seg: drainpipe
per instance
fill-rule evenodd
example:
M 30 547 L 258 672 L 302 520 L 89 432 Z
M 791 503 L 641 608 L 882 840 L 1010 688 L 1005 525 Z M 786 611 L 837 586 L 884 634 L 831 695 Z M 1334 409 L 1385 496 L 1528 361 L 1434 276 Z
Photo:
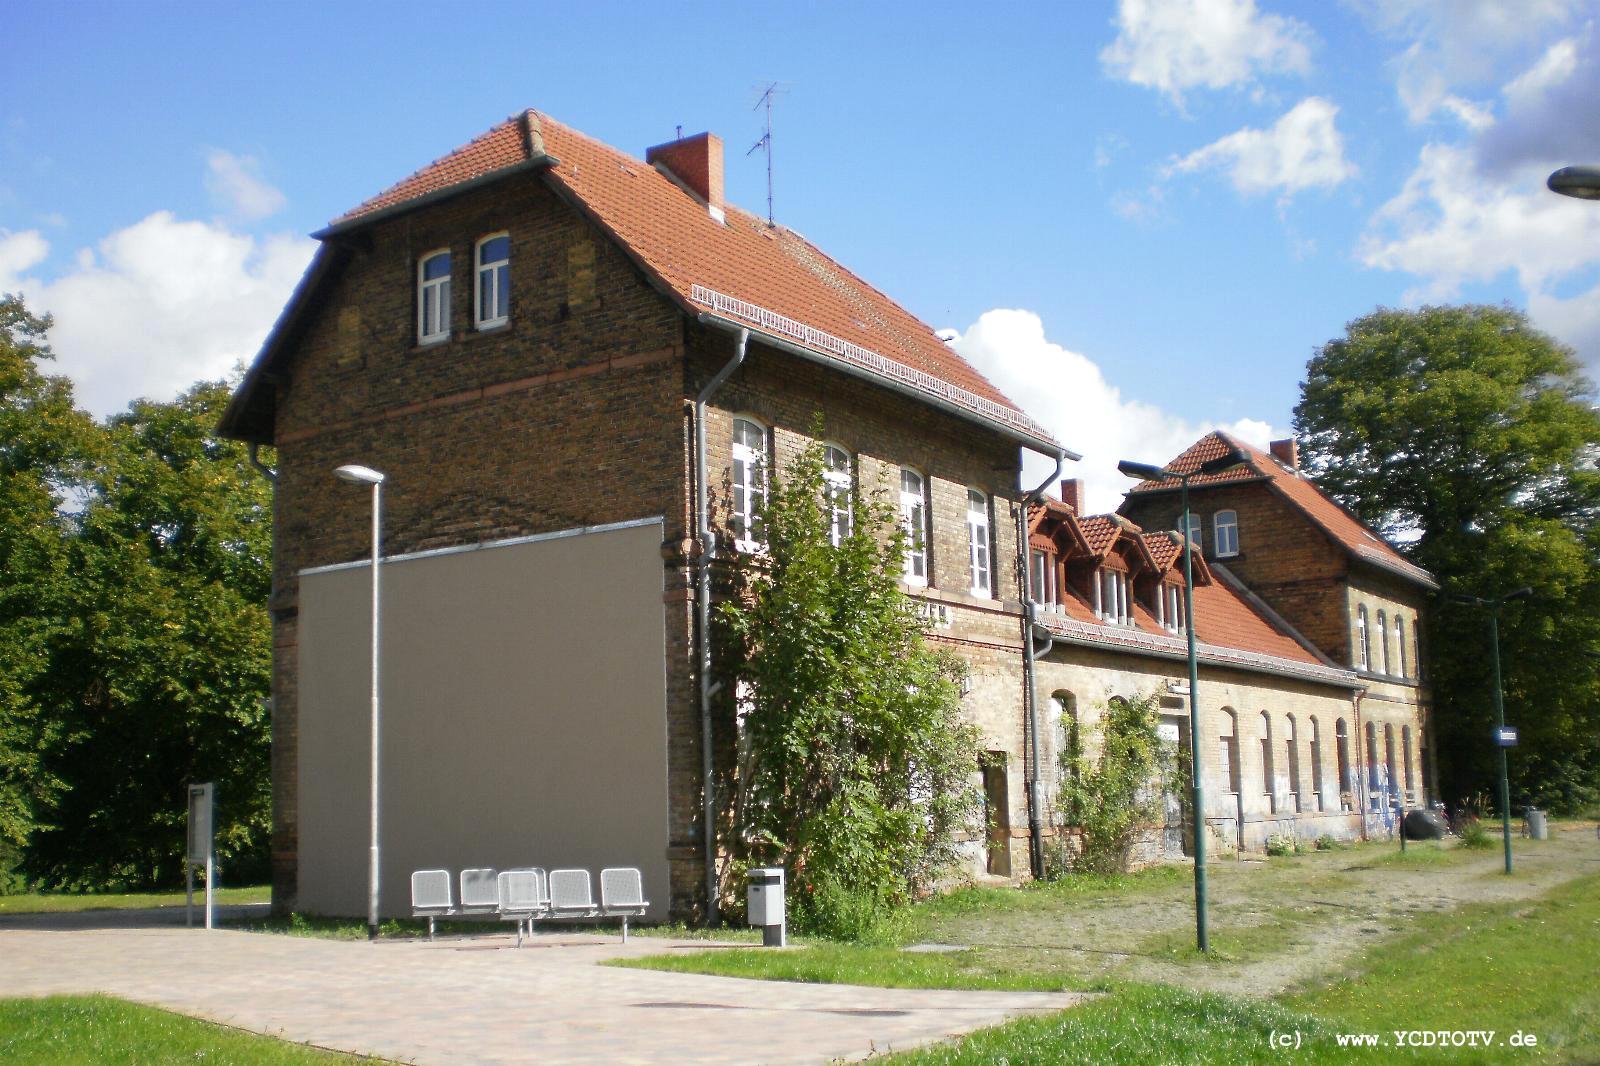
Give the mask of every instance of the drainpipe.
M 1031 570 L 1028 539 L 1028 508 L 1038 501 L 1046 489 L 1059 478 L 1067 454 L 1059 449 L 1055 454 L 1055 467 L 1051 475 L 1036 488 L 1024 496 L 1018 519 L 1018 550 L 1023 576 L 1023 627 L 1026 721 L 1030 759 L 1027 792 L 1031 868 L 1035 879 L 1042 879 L 1044 872 L 1040 813 L 1041 807 L 1035 658 L 1039 654 L 1047 654 L 1053 646 L 1053 638 L 1048 638 L 1044 651 L 1036 653 L 1034 644 L 1035 608 L 1031 585 Z
M 703 791 L 703 838 L 707 925 L 714 926 L 718 924 L 716 857 L 714 834 L 715 819 L 714 766 L 712 739 L 711 701 L 716 689 L 711 677 L 712 654 L 709 628 L 711 563 L 716 553 L 716 542 L 709 524 L 705 419 L 705 404 L 742 363 L 746 355 L 749 329 L 740 329 L 733 356 L 698 394 L 694 403 L 696 498 L 695 519 L 698 551 L 696 561 L 697 623 L 699 635 L 699 693 L 701 728 Z
M 1368 770 L 1366 760 L 1365 734 L 1362 727 L 1361 703 L 1366 690 L 1356 691 L 1353 698 L 1356 741 L 1358 794 L 1357 801 L 1360 813 L 1360 822 L 1361 840 L 1368 840 Z

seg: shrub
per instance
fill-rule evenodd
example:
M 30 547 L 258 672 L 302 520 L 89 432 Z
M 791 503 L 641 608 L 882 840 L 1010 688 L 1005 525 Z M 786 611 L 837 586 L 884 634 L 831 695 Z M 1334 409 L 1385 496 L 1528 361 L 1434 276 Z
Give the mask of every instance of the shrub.
M 1460 833 L 1463 847 L 1475 850 L 1481 850 L 1491 848 L 1495 842 L 1479 818 L 1475 817 L 1467 817 L 1462 819 Z
M 1079 828 L 1080 845 L 1075 854 L 1063 854 L 1074 870 L 1109 873 L 1126 871 L 1138 836 L 1162 816 L 1162 784 L 1185 795 L 1185 769 L 1170 746 L 1159 738 L 1159 697 L 1153 693 L 1131 699 L 1113 698 L 1101 706 L 1099 752 L 1092 758 L 1075 745 L 1062 756 L 1063 777 L 1057 796 L 1065 824 Z
M 1298 842 L 1294 836 L 1287 834 L 1274 834 L 1269 837 L 1266 843 L 1266 853 L 1270 856 L 1282 856 L 1295 854 L 1299 849 Z

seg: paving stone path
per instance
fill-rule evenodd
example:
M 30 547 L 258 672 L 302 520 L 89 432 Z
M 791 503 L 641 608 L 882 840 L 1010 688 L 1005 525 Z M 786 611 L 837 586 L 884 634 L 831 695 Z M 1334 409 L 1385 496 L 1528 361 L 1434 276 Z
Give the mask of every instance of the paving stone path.
M 493 935 L 464 940 L 349 942 L 225 930 L 189 930 L 139 923 L 126 914 L 118 925 L 90 929 L 72 922 L 0 920 L 0 996 L 101 992 L 300 1042 L 416 1063 L 814 1063 L 856 1058 L 933 1042 L 1023 1014 L 1063 1009 L 1083 998 L 1068 994 L 907 990 L 743 980 L 599 966 L 606 958 L 708 948 L 704 942 L 635 937 L 624 947 L 616 936 L 543 934 L 519 950 L 511 938 Z

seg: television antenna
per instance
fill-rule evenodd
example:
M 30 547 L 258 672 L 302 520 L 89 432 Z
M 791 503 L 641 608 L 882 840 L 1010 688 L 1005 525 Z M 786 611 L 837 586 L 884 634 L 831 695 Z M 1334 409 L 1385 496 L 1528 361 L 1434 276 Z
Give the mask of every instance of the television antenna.
M 771 82 L 764 87 L 752 110 L 765 109 L 764 133 L 746 153 L 747 157 L 758 150 L 764 150 L 766 159 L 767 183 L 767 217 L 769 226 L 774 225 L 772 182 L 772 109 L 775 96 L 788 91 L 777 82 Z

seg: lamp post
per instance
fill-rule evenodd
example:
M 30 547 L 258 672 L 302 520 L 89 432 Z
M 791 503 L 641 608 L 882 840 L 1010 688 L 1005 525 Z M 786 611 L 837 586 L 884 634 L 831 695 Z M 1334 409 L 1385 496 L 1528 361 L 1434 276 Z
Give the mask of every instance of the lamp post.
M 1489 610 L 1493 682 L 1493 701 L 1496 717 L 1496 745 L 1498 756 L 1499 789 L 1502 814 L 1504 855 L 1504 872 L 1509 875 L 1513 870 L 1509 792 L 1506 747 L 1500 740 L 1499 731 L 1505 726 L 1498 635 L 1498 620 L 1501 608 L 1506 602 L 1530 596 L 1533 590 L 1525 586 L 1496 598 L 1489 599 L 1463 594 L 1452 594 L 1450 598 L 1456 602 L 1484 607 Z
M 1144 481 L 1157 482 L 1176 480 L 1180 483 L 1184 547 L 1184 602 L 1191 727 L 1191 768 L 1192 804 L 1194 815 L 1194 852 L 1197 948 L 1202 954 L 1209 953 L 1208 918 L 1208 894 L 1206 861 L 1204 799 L 1198 693 L 1198 671 L 1192 590 L 1192 558 L 1191 517 L 1188 495 L 1189 482 L 1192 477 L 1217 473 L 1236 465 L 1242 460 L 1238 453 L 1230 450 L 1227 454 L 1208 461 L 1189 473 L 1180 473 L 1156 466 L 1125 460 L 1118 464 L 1119 473 Z
M 367 467 L 354 464 L 339 466 L 335 471 L 337 477 L 347 482 L 370 485 L 372 489 L 371 531 L 372 535 L 370 695 L 370 824 L 368 890 L 368 940 L 377 940 L 379 931 L 380 872 L 379 827 L 380 717 L 380 638 L 381 592 L 380 572 L 382 523 L 382 489 L 386 475 Z

